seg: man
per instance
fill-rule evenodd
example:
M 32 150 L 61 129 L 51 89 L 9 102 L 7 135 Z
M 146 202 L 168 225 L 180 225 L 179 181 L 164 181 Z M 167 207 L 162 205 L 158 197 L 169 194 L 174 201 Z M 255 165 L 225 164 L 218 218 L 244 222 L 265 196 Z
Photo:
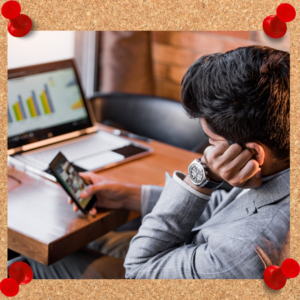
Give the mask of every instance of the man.
M 207 177 L 215 182 L 215 186 L 206 184 L 197 185 L 197 175 L 204 166 L 199 162 L 190 167 L 189 176 L 175 171 L 172 179 L 167 175 L 165 187 L 155 207 L 150 200 L 146 210 L 149 214 L 145 217 L 137 235 L 132 240 L 125 262 L 126 278 L 188 278 L 192 279 L 262 278 L 264 270 L 269 265 L 281 265 L 282 261 L 289 257 L 289 54 L 265 47 L 242 47 L 224 54 L 215 54 L 202 57 L 189 68 L 182 81 L 182 98 L 184 107 L 190 116 L 200 118 L 204 131 L 210 139 L 211 146 L 206 149 L 201 162 L 209 168 L 205 168 Z M 220 190 L 212 191 L 223 179 L 235 187 L 228 194 Z
M 138 232 L 131 241 L 124 265 L 126 270 L 126 278 L 211 279 L 243 278 L 254 279 L 262 278 L 265 268 L 270 265 L 281 265 L 282 261 L 289 257 L 289 97 L 289 53 L 265 47 L 252 46 L 235 49 L 224 54 L 219 53 L 201 57 L 188 69 L 182 81 L 182 99 L 184 108 L 191 117 L 199 118 L 211 145 L 206 149 L 202 158 L 191 163 L 188 175 L 175 171 L 171 178 L 167 173 L 165 187 L 151 186 L 138 186 L 107 181 L 95 174 L 87 173 L 81 175 L 90 185 L 80 196 L 97 194 L 98 200 L 97 205 L 110 208 L 125 208 L 142 212 L 143 222 Z M 78 255 L 73 266 L 83 278 L 112 278 L 107 275 L 107 257 L 84 259 L 82 254 Z M 113 260 L 114 278 L 124 278 L 125 271 L 122 267 L 123 261 L 120 257 Z M 51 268 L 68 268 L 67 258 L 57 263 Z M 234 187 L 229 193 L 221 189 L 224 180 Z M 39 272 L 39 267 L 35 262 L 34 271 Z M 43 273 L 46 278 L 53 278 Z M 95 214 L 95 208 L 90 213 Z

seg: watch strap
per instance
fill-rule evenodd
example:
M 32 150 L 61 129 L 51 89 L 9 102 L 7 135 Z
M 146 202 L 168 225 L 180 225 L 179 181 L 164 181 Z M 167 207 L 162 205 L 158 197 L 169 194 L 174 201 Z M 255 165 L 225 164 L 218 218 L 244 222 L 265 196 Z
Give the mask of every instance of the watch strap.
M 207 181 L 198 187 L 202 188 L 206 188 L 215 190 L 216 189 L 220 187 L 223 183 L 223 181 L 221 182 L 217 182 L 210 180 L 205 180 Z
M 224 181 L 218 182 L 212 180 L 208 180 L 206 179 L 204 183 L 198 186 L 201 188 L 206 188 L 214 190 L 218 188 L 222 185 Z M 198 161 L 202 166 L 202 167 L 206 169 L 207 167 L 201 160 L 201 158 L 199 158 Z

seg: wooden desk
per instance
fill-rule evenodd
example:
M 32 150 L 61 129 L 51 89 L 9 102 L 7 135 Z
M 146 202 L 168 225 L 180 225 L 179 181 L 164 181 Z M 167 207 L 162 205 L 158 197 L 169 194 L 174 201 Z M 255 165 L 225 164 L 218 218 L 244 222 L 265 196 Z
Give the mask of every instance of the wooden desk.
M 45 265 L 49 265 L 81 248 L 98 237 L 118 227 L 127 221 L 129 212 L 125 210 L 102 210 L 94 217 L 85 215 L 79 212 L 75 214 L 67 201 L 67 195 L 59 185 L 29 173 L 25 174 L 17 170 L 10 170 L 9 174 L 22 181 L 21 185 L 8 193 L 8 248 L 31 258 Z M 155 141 L 150 144 L 143 143 L 153 148 L 154 154 L 99 172 L 108 179 L 137 184 L 149 184 L 160 185 L 164 183 L 165 177 L 165 172 L 172 174 L 174 170 L 180 170 L 186 172 L 189 163 L 200 155 Z M 99 125 L 100 129 L 111 131 L 110 127 Z

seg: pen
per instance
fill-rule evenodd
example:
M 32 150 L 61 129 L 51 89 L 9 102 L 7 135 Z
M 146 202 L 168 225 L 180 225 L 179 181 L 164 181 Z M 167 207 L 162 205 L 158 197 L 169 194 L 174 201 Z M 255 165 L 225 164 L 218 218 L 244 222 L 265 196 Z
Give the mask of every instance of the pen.
M 113 132 L 113 134 L 126 137 L 139 140 L 144 141 L 148 142 L 146 143 L 151 143 L 152 140 L 150 138 L 146 137 L 131 133 L 117 129 L 114 129 Z

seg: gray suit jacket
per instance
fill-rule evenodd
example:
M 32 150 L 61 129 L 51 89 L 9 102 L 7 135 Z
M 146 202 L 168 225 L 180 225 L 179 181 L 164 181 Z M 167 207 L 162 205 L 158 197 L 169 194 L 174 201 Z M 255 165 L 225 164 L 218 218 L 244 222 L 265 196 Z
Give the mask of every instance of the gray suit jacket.
M 284 259 L 289 258 L 290 190 L 290 171 L 263 183 L 260 187 L 251 190 L 237 198 L 243 189 L 234 188 L 229 192 L 218 190 L 214 192 L 209 200 L 202 199 L 182 186 L 167 174 L 165 187 L 151 186 L 150 190 L 149 201 L 143 221 L 138 233 L 132 240 L 125 260 L 126 278 L 139 279 L 230 279 L 262 279 L 265 268 L 271 265 L 280 265 Z

